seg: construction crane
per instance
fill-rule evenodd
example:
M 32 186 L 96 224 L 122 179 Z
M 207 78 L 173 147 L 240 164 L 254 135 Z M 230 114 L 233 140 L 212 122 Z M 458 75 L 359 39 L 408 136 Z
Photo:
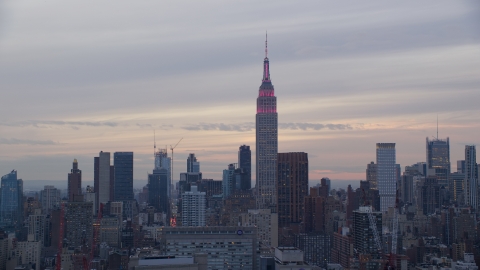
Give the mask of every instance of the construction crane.
M 171 188 L 173 184 L 173 175 L 174 155 L 174 150 L 177 146 L 183 139 L 183 136 L 175 145 L 175 146 L 170 145 L 171 155 L 171 173 L 170 186 L 171 194 L 172 192 Z M 172 197 L 172 194 L 171 195 L 170 193 L 170 197 Z
M 398 222 L 399 208 L 398 210 L 399 204 L 399 200 L 398 189 L 396 193 L 396 198 L 393 216 L 392 225 L 392 233 L 391 231 L 392 237 L 392 245 L 390 255 L 389 253 L 388 269 L 395 269 L 396 267 L 397 244 L 397 240 Z
M 103 213 L 103 203 L 100 203 L 100 208 L 98 212 L 96 221 L 97 227 L 94 226 L 94 237 L 93 237 L 91 249 L 90 254 L 88 262 L 84 256 L 83 261 L 84 270 L 88 270 L 91 266 L 91 262 L 92 262 L 95 255 L 95 249 L 97 245 L 98 241 L 98 237 L 100 228 L 100 224 Z
M 58 244 L 58 250 L 56 260 L 56 270 L 61 270 L 61 260 L 63 248 L 63 244 L 64 228 L 64 218 L 65 206 L 64 202 L 61 203 L 60 212 L 60 229 L 58 237 L 59 237 Z

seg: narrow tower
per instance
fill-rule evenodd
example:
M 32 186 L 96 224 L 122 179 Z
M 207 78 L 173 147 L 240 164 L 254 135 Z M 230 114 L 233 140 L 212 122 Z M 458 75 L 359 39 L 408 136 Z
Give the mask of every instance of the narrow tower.
M 256 130 L 256 190 L 257 194 L 256 203 L 257 209 L 271 209 L 274 213 L 276 210 L 276 204 L 277 198 L 276 191 L 277 181 L 276 177 L 277 165 L 278 139 L 278 117 L 276 107 L 276 98 L 274 94 L 274 87 L 271 81 L 269 69 L 267 38 L 265 44 L 265 55 L 263 69 L 263 76 L 262 83 L 259 89 L 259 95 L 257 99 Z

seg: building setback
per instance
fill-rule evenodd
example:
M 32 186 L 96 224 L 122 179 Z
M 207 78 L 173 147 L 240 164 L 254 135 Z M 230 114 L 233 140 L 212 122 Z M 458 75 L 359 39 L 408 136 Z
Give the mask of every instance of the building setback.
M 257 197 L 256 199 L 257 209 L 264 209 L 268 208 L 274 211 L 276 210 L 276 183 L 278 143 L 278 118 L 276 102 L 276 98 L 274 94 L 274 87 L 271 81 L 269 69 L 269 63 L 267 45 L 267 40 L 265 46 L 265 55 L 263 67 L 263 76 L 262 83 L 259 89 L 259 95 L 257 99 L 256 128 L 256 193 Z

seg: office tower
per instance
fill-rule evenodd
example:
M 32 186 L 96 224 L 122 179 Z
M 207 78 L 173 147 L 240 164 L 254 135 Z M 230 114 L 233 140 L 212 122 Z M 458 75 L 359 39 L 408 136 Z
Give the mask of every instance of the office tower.
M 107 243 L 109 247 L 114 248 L 120 248 L 121 232 L 121 215 L 120 217 L 113 215 L 106 215 L 102 217 L 100 222 L 99 235 L 100 243 Z
M 94 188 L 96 195 L 96 209 L 100 209 L 99 207 L 100 203 L 107 203 L 110 199 L 110 153 L 101 151 L 99 154 L 99 157 L 94 157 Z
M 305 202 L 304 203 L 305 207 L 304 208 L 304 232 L 309 233 L 316 232 L 321 233 L 325 232 L 325 203 L 327 196 L 320 196 L 318 188 L 311 187 L 310 190 L 310 194 L 304 198 Z
M 376 165 L 373 161 L 369 164 L 367 164 L 366 175 L 366 181 L 370 182 L 370 187 L 374 189 L 376 189 L 378 188 L 377 177 L 377 163 Z
M 12 232 L 19 230 L 23 222 L 23 182 L 21 179 L 17 179 L 17 171 L 12 169 L 11 173 L 5 175 L 1 177 L 0 209 L 0 226 L 7 231 Z
M 379 255 L 379 251 L 374 240 L 373 230 L 371 229 L 367 211 L 371 211 L 371 206 L 361 206 L 358 210 L 354 211 L 353 218 L 353 225 L 354 249 L 360 254 L 371 254 L 373 259 L 374 258 Z M 371 212 L 376 222 L 377 231 L 380 235 L 382 231 L 382 212 Z M 381 235 L 378 236 L 381 237 Z
M 82 177 L 81 170 L 78 169 L 78 164 L 77 159 L 74 159 L 73 163 L 73 167 L 68 175 L 68 197 L 69 201 L 75 201 L 74 197 L 78 196 L 82 196 L 82 189 L 81 185 Z
M 440 191 L 440 186 L 436 177 L 435 176 L 431 176 L 425 178 L 422 182 L 420 188 L 419 209 L 423 209 L 423 214 L 426 215 L 434 214 L 436 210 L 440 208 L 441 204 Z
M 400 199 L 405 203 L 413 203 L 414 195 L 414 189 L 413 184 L 414 186 L 414 179 L 413 181 L 414 176 L 409 174 L 403 174 L 401 178 L 399 190 L 400 194 Z
M 450 189 L 450 198 L 452 202 L 456 202 L 462 205 L 465 201 L 464 194 L 464 189 L 465 175 L 464 173 L 454 172 L 449 175 Z
M 396 160 L 395 143 L 376 143 L 376 153 L 377 175 L 377 184 L 379 192 L 380 198 L 380 211 L 384 212 L 388 210 L 388 207 L 392 207 L 395 205 L 397 176 L 396 173 Z
M 65 228 L 66 228 L 64 236 L 68 241 L 70 247 L 77 247 L 84 244 L 90 244 L 92 240 L 93 234 L 93 218 L 92 214 L 93 202 L 80 202 L 67 202 L 65 210 Z
M 269 63 L 267 45 L 267 40 L 265 46 L 265 55 L 263 67 L 263 76 L 262 83 L 259 89 L 259 95 L 257 99 L 256 128 L 256 181 L 257 209 L 269 208 L 275 211 L 277 199 L 276 197 L 277 177 L 276 178 L 277 168 L 278 138 L 278 116 L 276 108 L 276 98 L 274 94 L 274 87 L 271 81 L 269 69 Z
M 45 240 L 47 229 L 47 224 L 46 215 L 42 215 L 40 210 L 38 210 L 35 214 L 28 216 L 28 238 L 27 236 L 28 241 L 32 241 L 41 242 L 43 247 L 43 245 Z
M 97 214 L 96 203 L 96 194 L 94 190 L 94 187 L 90 186 L 88 186 L 86 187 L 85 198 L 84 196 L 85 202 L 92 202 L 93 204 L 92 213 L 94 216 L 96 212 Z
M 182 194 L 182 226 L 205 226 L 205 196 L 206 196 L 205 192 L 200 192 L 197 190 L 197 186 L 191 186 L 191 192 L 186 192 Z
M 476 162 L 476 149 L 475 145 L 465 145 L 465 181 L 464 179 L 465 202 L 466 206 L 470 206 L 477 210 L 478 204 L 478 196 L 477 192 L 478 186 L 478 168 Z
M 244 145 L 243 145 L 239 147 L 238 156 L 238 167 L 243 170 L 243 171 L 246 175 L 245 184 L 247 185 L 248 183 L 248 189 L 252 188 L 251 187 L 251 153 L 250 146 Z
M 331 238 L 329 234 L 317 233 L 309 233 L 311 234 L 304 233 L 300 233 L 295 235 L 295 242 L 293 246 L 304 252 L 304 261 L 311 266 L 316 265 L 314 266 L 326 267 L 330 260 L 330 240 Z
M 154 159 L 155 157 L 155 163 L 154 170 L 158 170 L 162 168 L 166 170 L 167 170 L 167 182 L 168 180 L 167 191 L 168 196 L 170 199 L 171 193 L 171 187 L 172 183 L 171 178 L 171 159 L 168 155 L 167 149 L 159 149 L 159 150 L 155 152 Z
M 213 226 L 211 227 L 165 227 L 161 232 L 161 238 L 160 246 L 161 250 L 165 250 L 165 255 L 172 256 L 181 256 L 187 254 L 203 253 L 207 254 L 207 269 L 258 269 L 257 266 L 257 230 L 255 227 L 223 226 L 221 227 Z
M 234 176 L 235 170 L 235 165 L 233 164 L 229 164 L 227 169 L 223 170 L 222 181 L 223 196 L 224 198 L 228 198 L 234 192 L 235 188 L 235 174 Z
M 278 167 L 277 210 L 279 221 L 279 228 L 288 227 L 293 223 L 300 223 L 304 220 L 305 198 L 308 194 L 308 157 L 307 153 L 301 152 L 295 152 L 291 153 L 278 153 L 277 159 Z
M 148 203 L 156 209 L 156 211 L 161 212 L 168 213 L 169 211 L 168 188 L 169 184 L 168 179 L 168 171 L 164 168 L 161 168 L 153 170 L 153 174 L 148 174 L 148 184 L 149 188 L 148 197 Z
M 187 172 L 190 173 L 199 173 L 200 171 L 200 162 L 197 161 L 197 158 L 196 158 L 194 153 L 190 153 L 187 159 Z
M 43 190 L 40 191 L 40 201 L 42 206 L 42 210 L 44 214 L 50 214 L 51 210 L 52 210 L 60 205 L 61 197 L 61 191 L 53 186 L 47 185 L 45 185 Z
M 429 140 L 427 136 L 426 141 L 426 154 L 427 172 L 427 176 L 436 176 L 438 181 L 438 185 L 448 188 L 448 176 L 450 173 L 450 159 L 449 138 L 443 140 L 436 138 L 433 140 Z
M 115 174 L 114 181 L 114 201 L 128 201 L 134 199 L 133 188 L 133 152 L 114 152 L 114 170 Z

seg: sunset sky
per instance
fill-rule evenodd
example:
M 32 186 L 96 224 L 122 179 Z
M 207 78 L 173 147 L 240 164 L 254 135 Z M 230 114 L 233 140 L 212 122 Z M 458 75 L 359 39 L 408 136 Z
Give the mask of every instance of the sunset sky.
M 452 171 L 456 171 L 456 160 L 463 159 L 465 144 L 480 144 L 480 2 L 476 1 L 249 1 L 49 1 L 0 1 L 0 176 L 16 169 L 23 180 L 66 180 L 73 158 L 77 158 L 85 180 L 93 180 L 93 157 L 103 151 L 134 151 L 134 179 L 144 180 L 153 168 L 153 134 L 155 129 L 157 146 L 174 145 L 183 138 L 174 153 L 174 179 L 186 169 L 187 154 L 195 152 L 205 178 L 221 179 L 221 174 L 228 164 L 237 162 L 238 147 L 243 144 L 251 145 L 253 165 L 255 156 L 255 106 L 262 75 L 265 35 L 268 30 L 270 69 L 278 104 L 279 130 L 279 152 L 308 152 L 310 179 L 355 180 L 365 178 L 366 164 L 375 160 L 375 142 L 396 142 L 397 161 L 402 167 L 425 160 L 425 138 L 435 136 L 438 116 L 440 138 L 450 137 Z

